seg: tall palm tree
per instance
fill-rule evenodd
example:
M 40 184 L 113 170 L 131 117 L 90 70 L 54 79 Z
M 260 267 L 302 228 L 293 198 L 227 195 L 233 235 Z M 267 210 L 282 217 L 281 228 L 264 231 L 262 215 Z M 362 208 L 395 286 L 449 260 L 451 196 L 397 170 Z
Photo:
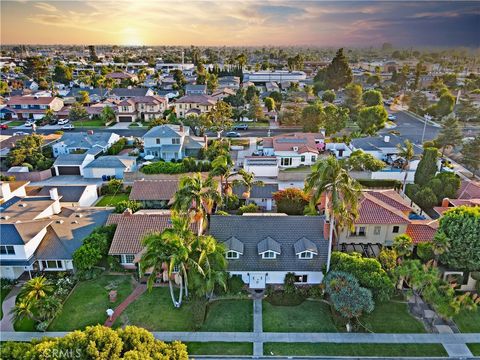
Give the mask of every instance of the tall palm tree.
M 450 246 L 449 245 L 448 238 L 444 232 L 438 231 L 435 235 L 432 242 L 432 249 L 434 256 L 434 265 L 438 264 L 439 257 L 446 252 L 447 252 Z
M 202 234 L 203 228 L 207 226 L 208 218 L 212 213 L 215 204 L 221 203 L 221 197 L 217 189 L 218 185 L 216 181 L 213 178 L 209 177 L 204 180 L 199 172 L 190 177 L 186 176 L 181 178 L 179 185 L 179 190 L 175 193 L 173 205 L 173 208 L 179 211 L 187 212 L 192 217 L 193 221 L 198 223 L 198 235 Z
M 322 195 L 325 194 L 327 199 L 326 210 L 330 225 L 329 234 L 329 250 L 327 260 L 327 273 L 330 268 L 330 263 L 331 249 L 333 241 L 333 234 L 337 235 L 336 226 L 340 228 L 344 226 L 352 226 L 355 220 L 358 216 L 358 205 L 361 192 L 361 187 L 359 183 L 350 177 L 348 173 L 334 156 L 329 156 L 328 158 L 317 161 L 312 167 L 312 171 L 306 179 L 305 191 L 310 193 L 311 197 L 310 204 L 311 208 L 315 209 Z
M 254 186 L 264 186 L 264 182 L 262 181 L 255 181 L 254 178 L 254 174 L 246 171 L 242 169 L 238 171 L 238 174 L 242 177 L 233 181 L 233 185 L 238 186 L 243 186 L 245 189 L 244 194 L 243 192 L 242 197 L 246 200 L 251 197 L 250 196 L 251 190 Z
M 402 168 L 402 170 L 406 172 L 405 173 L 403 182 L 402 191 L 405 195 L 406 188 L 406 184 L 411 160 L 413 159 L 415 155 L 414 150 L 413 144 L 408 139 L 404 141 L 405 147 L 404 147 L 400 144 L 396 145 L 399 151 L 398 155 L 404 159 L 405 159 L 405 162 Z
M 231 186 L 229 179 L 235 175 L 234 169 L 234 165 L 229 155 L 220 155 L 212 161 L 212 169 L 210 173 L 211 176 L 220 176 L 220 180 L 222 191 L 222 195 L 230 195 L 232 191 Z
M 50 281 L 43 276 L 35 277 L 27 281 L 23 286 L 18 296 L 21 299 L 28 301 L 32 300 L 37 301 L 53 293 L 54 288 Z

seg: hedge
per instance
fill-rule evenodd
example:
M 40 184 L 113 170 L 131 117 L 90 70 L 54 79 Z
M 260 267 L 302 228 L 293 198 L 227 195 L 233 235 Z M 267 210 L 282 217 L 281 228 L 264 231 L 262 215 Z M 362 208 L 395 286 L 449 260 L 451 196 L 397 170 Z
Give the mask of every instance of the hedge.
M 190 158 L 185 158 L 181 163 L 167 162 L 163 161 L 159 161 L 142 167 L 141 172 L 148 174 L 178 174 L 190 172 L 205 172 L 211 170 L 211 166 L 210 162 L 206 161 L 196 161 Z
M 358 179 L 360 180 L 356 180 L 364 187 L 371 188 L 390 188 L 399 189 L 403 186 L 401 182 L 397 180 L 369 179 Z

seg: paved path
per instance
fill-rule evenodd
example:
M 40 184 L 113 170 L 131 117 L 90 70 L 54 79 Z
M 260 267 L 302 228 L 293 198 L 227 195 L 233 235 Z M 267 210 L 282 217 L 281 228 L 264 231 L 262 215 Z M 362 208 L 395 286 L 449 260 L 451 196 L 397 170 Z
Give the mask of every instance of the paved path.
M 262 298 L 256 298 L 253 302 L 253 322 L 254 334 L 259 336 L 255 338 L 258 340 L 253 342 L 253 356 L 263 356 L 263 343 L 260 339 L 260 336 L 263 332 L 263 321 Z
M 112 317 L 106 320 L 104 325 L 108 327 L 111 327 L 114 323 L 115 321 L 129 305 L 133 302 L 146 291 L 147 287 L 146 284 L 138 284 L 131 294 L 120 304 L 114 309 L 114 313 Z
M 17 295 L 20 291 L 21 287 L 14 286 L 5 299 L 2 304 L 2 308 L 3 316 L 0 322 L 0 330 L 2 333 L 6 331 L 7 332 L 12 332 L 14 331 L 12 318 L 14 318 L 10 312 L 14 308 Z

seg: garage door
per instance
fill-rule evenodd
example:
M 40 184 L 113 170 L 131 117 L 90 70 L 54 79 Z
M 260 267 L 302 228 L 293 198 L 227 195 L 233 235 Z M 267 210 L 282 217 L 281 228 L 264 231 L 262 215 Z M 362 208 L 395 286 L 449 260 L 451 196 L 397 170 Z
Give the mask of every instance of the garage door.
M 130 116 L 119 116 L 119 121 L 122 122 L 132 122 L 132 117 Z
M 76 166 L 59 166 L 57 167 L 58 171 L 58 174 L 61 175 L 80 175 L 80 167 Z

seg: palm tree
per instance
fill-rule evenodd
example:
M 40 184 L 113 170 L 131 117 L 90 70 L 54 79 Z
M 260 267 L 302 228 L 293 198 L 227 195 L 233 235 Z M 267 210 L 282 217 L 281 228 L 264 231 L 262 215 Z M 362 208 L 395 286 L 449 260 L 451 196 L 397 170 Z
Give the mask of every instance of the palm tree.
M 229 155 L 220 155 L 212 161 L 212 169 L 210 173 L 211 176 L 220 176 L 220 180 L 222 191 L 222 195 L 230 195 L 232 190 L 229 181 L 229 179 L 235 175 L 234 169 L 234 165 Z
M 16 302 L 15 307 L 9 312 L 12 314 L 14 322 L 27 318 L 37 321 L 38 320 L 34 313 L 34 306 L 32 301 L 22 300 Z
M 436 233 L 432 242 L 432 249 L 434 256 L 434 265 L 438 264 L 439 257 L 443 254 L 448 251 L 450 245 L 448 241 L 448 238 L 444 232 L 438 232 Z
M 398 143 L 397 147 L 399 151 L 398 156 L 402 157 L 405 161 L 402 170 L 405 171 L 405 174 L 403 182 L 402 191 L 405 194 L 406 189 L 406 185 L 410 163 L 410 162 L 414 157 L 415 156 L 413 144 L 408 139 L 404 141 L 405 147 L 404 147 L 399 144 Z
M 358 202 L 361 192 L 361 187 L 359 183 L 350 177 L 348 173 L 334 156 L 329 156 L 328 158 L 317 161 L 312 167 L 312 171 L 306 179 L 305 191 L 311 193 L 310 205 L 313 211 L 315 209 L 322 195 L 325 194 L 328 202 L 326 205 L 327 217 L 330 223 L 329 240 L 329 250 L 327 260 L 327 272 L 329 271 L 330 265 L 331 250 L 334 230 L 336 236 L 336 225 L 340 228 L 346 225 L 351 226 L 358 216 Z
M 173 208 L 177 210 L 186 212 L 190 215 L 194 222 L 198 222 L 198 236 L 202 233 L 203 229 L 206 225 L 209 217 L 212 213 L 213 209 L 216 204 L 221 202 L 221 197 L 218 191 L 218 184 L 213 178 L 209 177 L 204 180 L 199 172 L 190 177 L 186 176 L 181 178 L 179 185 L 179 189 L 175 194 L 174 199 Z
M 233 185 L 238 186 L 242 186 L 246 189 L 242 195 L 242 197 L 246 200 L 251 197 L 250 196 L 251 190 L 253 186 L 264 186 L 264 182 L 260 181 L 255 181 L 254 178 L 254 174 L 246 171 L 242 169 L 238 171 L 238 174 L 241 175 L 241 179 L 238 179 L 233 181 Z
M 18 296 L 21 299 L 28 301 L 33 300 L 37 301 L 53 293 L 54 288 L 50 281 L 43 276 L 39 276 L 41 277 L 36 277 L 31 279 L 24 284 Z

